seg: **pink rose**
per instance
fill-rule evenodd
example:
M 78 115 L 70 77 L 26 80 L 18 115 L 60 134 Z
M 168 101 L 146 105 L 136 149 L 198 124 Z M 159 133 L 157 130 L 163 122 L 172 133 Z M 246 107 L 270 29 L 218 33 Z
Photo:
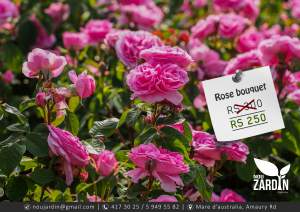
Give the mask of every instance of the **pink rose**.
M 291 26 L 287 27 L 285 27 L 283 34 L 283 35 L 287 35 L 291 37 L 297 37 L 298 34 L 300 30 L 300 26 L 297 24 L 292 24 Z
M 213 0 L 214 7 L 217 7 L 223 10 L 234 9 L 236 9 L 240 7 L 244 2 L 244 0 Z
M 247 156 L 249 153 L 249 151 L 248 146 L 241 142 L 234 142 L 232 143 L 225 143 L 227 144 L 222 147 L 222 153 L 226 154 L 227 158 L 227 160 L 229 160 L 241 162 L 246 162 Z
M 33 23 L 35 26 L 37 30 L 37 35 L 34 46 L 36 48 L 47 48 L 47 49 L 53 46 L 56 41 L 56 38 L 54 34 L 49 34 L 40 22 L 35 16 L 33 16 L 30 18 Z
M 101 197 L 100 197 L 96 195 L 91 195 L 87 194 L 87 198 L 88 202 L 102 202 L 102 201 Z
M 239 10 L 239 14 L 253 21 L 255 21 L 259 14 L 259 8 L 258 3 L 259 5 L 259 0 L 244 0 L 244 2 Z
M 289 3 L 289 5 L 291 9 L 291 13 L 294 18 L 299 19 L 300 17 L 300 4 L 299 0 L 290 0 Z
M 22 71 L 25 76 L 29 78 L 37 78 L 41 71 L 43 73 L 45 77 L 56 77 L 60 75 L 64 68 L 67 63 L 65 57 L 61 56 L 59 56 L 49 51 L 37 48 L 33 50 L 28 54 L 27 62 L 23 63 Z
M 251 30 L 248 30 L 239 36 L 239 37 L 236 43 L 236 49 L 240 52 L 245 52 L 249 51 L 253 49 L 256 49 L 259 44 L 263 39 L 263 38 L 262 34 L 254 29 L 249 29 Z
M 136 66 L 140 57 L 140 52 L 145 49 L 148 49 L 154 46 L 161 46 L 162 44 L 161 40 L 156 36 L 151 34 L 151 33 L 144 31 L 140 31 L 132 32 L 134 31 L 130 31 L 122 33 L 115 46 L 117 54 L 120 60 L 126 65 L 130 67 L 132 67 Z
M 62 157 L 64 160 L 64 170 L 66 177 L 66 184 L 70 186 L 73 180 L 72 166 L 83 167 L 85 167 L 89 162 L 89 156 L 87 151 L 83 145 L 81 143 L 78 137 L 74 136 L 69 132 L 49 125 L 48 127 L 49 131 L 48 142 L 49 147 L 54 155 Z
M 82 49 L 87 45 L 88 39 L 86 35 L 86 34 L 79 32 L 64 32 L 62 36 L 63 38 L 63 43 L 65 48 L 70 49 L 78 50 Z
M 191 31 L 192 33 L 191 37 L 192 36 L 194 38 L 198 38 L 202 40 L 204 39 L 215 32 L 216 30 L 216 25 L 218 22 L 220 17 L 215 15 L 211 15 L 206 18 L 206 19 L 198 21 L 196 25 L 192 27 Z
M 299 105 L 300 105 L 300 89 L 298 89 L 294 91 L 289 94 L 288 94 L 287 98 Z
M 193 138 L 192 145 L 194 152 L 194 160 L 207 167 L 212 167 L 215 165 L 215 161 L 221 159 L 221 149 L 216 145 L 216 141 L 214 136 L 209 134 L 209 133 L 198 131 L 194 131 L 193 134 Z
M 115 47 L 116 42 L 117 42 L 120 37 L 121 34 L 125 32 L 129 32 L 129 30 L 123 30 L 113 29 L 106 35 L 105 39 L 105 43 L 107 44 L 111 47 Z
M 200 82 L 197 87 L 198 87 L 199 93 L 199 95 L 195 98 L 193 103 L 195 108 L 200 108 L 198 109 L 204 110 L 205 106 L 207 105 L 205 96 L 203 86 L 201 82 Z
M 180 67 L 175 64 L 164 64 L 152 65 L 148 63 L 145 63 L 138 66 L 130 72 L 127 76 L 127 83 L 130 89 L 133 93 L 133 98 L 138 97 L 142 100 L 149 103 L 162 102 L 160 101 L 166 100 L 175 105 L 179 105 L 183 98 L 184 97 L 177 91 L 182 87 L 188 82 L 188 76 L 186 71 Z
M 271 66 L 278 65 L 281 60 L 285 63 L 288 64 L 294 59 L 299 59 L 300 57 L 300 40 L 297 38 L 292 38 L 288 36 L 274 36 L 269 39 L 265 40 L 261 42 L 258 48 L 260 55 L 261 60 L 263 65 L 267 65 Z
M 253 50 L 242 54 L 237 55 L 235 58 L 231 59 L 225 69 L 224 74 L 226 75 L 230 74 L 234 74 L 237 70 L 246 70 L 261 66 L 262 64 L 257 50 Z
M 118 166 L 118 161 L 117 161 L 113 152 L 106 150 L 103 151 L 97 155 L 93 155 L 93 157 L 95 161 L 96 169 L 97 173 L 98 173 L 103 176 L 108 176 L 116 170 Z
M 220 17 L 219 28 L 219 33 L 221 37 L 226 38 L 228 39 L 233 38 L 242 33 L 242 32 L 246 26 L 247 21 L 246 20 L 246 19 L 241 16 L 240 16 L 233 14 L 225 14 Z
M 55 2 L 57 3 L 52 3 L 49 7 L 45 9 L 45 13 L 49 15 L 52 19 L 54 22 L 56 26 L 63 22 L 64 21 L 69 17 L 70 9 L 68 4 L 64 4 L 60 2 Z
M 149 202 L 178 202 L 176 198 L 176 197 L 168 195 L 160 195 L 159 197 L 149 200 Z
M 91 44 L 96 44 L 103 41 L 105 37 L 112 29 L 112 23 L 106 20 L 90 20 L 86 25 L 83 31 L 87 35 L 88 39 L 88 42 Z
M 129 154 L 130 160 L 135 164 L 137 168 L 126 173 L 131 177 L 133 182 L 136 183 L 141 179 L 147 176 L 152 176 L 156 179 L 160 181 L 162 189 L 167 192 L 175 192 L 177 186 L 183 186 L 183 183 L 179 175 L 185 173 L 189 172 L 189 167 L 184 163 L 182 155 L 176 152 L 172 152 L 166 149 L 161 148 L 157 148 L 154 144 L 142 144 L 137 147 L 133 148 Z
M 212 198 L 212 202 L 246 202 L 244 198 L 235 192 L 229 189 L 224 189 L 221 193 L 220 197 L 218 196 L 214 193 L 213 192 Z
M 140 57 L 146 60 L 146 62 L 150 63 L 154 65 L 158 64 L 162 64 L 169 63 L 176 64 L 181 67 L 184 68 L 191 64 L 192 63 L 192 59 L 190 55 L 185 51 L 182 49 L 178 47 L 162 46 L 158 46 L 143 50 L 140 53 Z
M 47 94 L 44 92 L 39 91 L 36 95 L 35 99 L 36 105 L 40 106 L 42 107 L 46 105 L 46 100 Z
M 208 78 L 213 78 L 217 77 L 222 76 L 227 65 L 227 62 L 220 59 L 215 59 L 217 60 L 205 61 L 203 64 L 203 70 L 205 74 Z
M 151 3 L 140 5 L 131 4 L 129 5 L 121 6 L 121 13 L 122 11 L 124 17 L 130 21 L 131 21 L 137 24 L 140 28 L 145 29 L 153 27 L 161 22 L 164 16 L 163 12 L 160 8 L 156 6 L 154 2 L 149 2 Z
M 83 98 L 82 99 L 90 97 L 94 93 L 96 88 L 96 84 L 94 79 L 91 75 L 87 75 L 87 73 L 85 72 L 81 73 L 78 77 L 75 71 L 71 71 L 68 73 L 71 81 L 74 83 L 76 91 L 79 97 Z
M 270 38 L 276 35 L 280 35 L 281 33 L 281 26 L 278 24 L 276 24 L 269 28 L 268 23 L 267 25 L 266 23 L 262 25 L 259 30 L 262 34 L 264 38 Z
M 11 84 L 13 82 L 14 78 L 14 74 L 11 70 L 7 70 L 6 72 L 1 75 L 1 77 L 4 82 L 4 83 L 9 84 Z
M 150 2 L 152 2 L 152 0 L 120 0 L 120 3 L 124 5 L 133 4 L 137 5 L 146 4 Z
M 4 23 L 10 19 L 18 16 L 19 14 L 18 9 L 14 3 L 12 1 L 8 0 L 0 0 L 0 25 Z
M 66 110 L 68 107 L 67 103 L 66 102 L 66 98 L 70 98 L 71 96 L 71 92 L 69 89 L 62 87 L 60 88 L 51 89 L 51 94 L 54 100 L 55 104 L 56 114 L 56 118 L 59 118 L 65 115 L 66 114 Z

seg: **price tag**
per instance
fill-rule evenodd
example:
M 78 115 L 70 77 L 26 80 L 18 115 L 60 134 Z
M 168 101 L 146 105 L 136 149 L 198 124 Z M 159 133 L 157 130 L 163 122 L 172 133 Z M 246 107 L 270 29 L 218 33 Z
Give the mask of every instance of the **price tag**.
M 235 75 L 229 75 L 222 77 L 204 81 L 203 82 L 204 91 L 212 123 L 217 140 L 223 142 L 237 140 L 270 132 L 284 128 L 284 124 L 272 77 L 271 72 L 269 67 L 262 67 L 242 72 L 240 81 L 235 83 L 234 78 Z

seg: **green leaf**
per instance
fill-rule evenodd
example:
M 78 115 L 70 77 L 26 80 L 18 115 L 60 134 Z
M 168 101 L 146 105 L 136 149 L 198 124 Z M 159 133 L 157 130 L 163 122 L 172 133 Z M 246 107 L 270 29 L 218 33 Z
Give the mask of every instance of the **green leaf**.
M 184 1 L 185 0 L 172 0 L 174 1 L 169 1 L 169 11 L 168 15 L 169 17 L 175 14 L 180 8 Z
M 129 110 L 127 110 L 123 112 L 118 123 L 117 128 L 121 127 L 126 121 L 128 113 L 129 113 Z
M 2 109 L 3 107 L 4 111 L 12 115 L 15 115 L 19 120 L 22 124 L 28 123 L 27 122 L 27 118 L 16 108 L 5 103 L 3 104 L 2 105 Z
M 55 176 L 52 170 L 48 169 L 35 169 L 31 176 L 32 180 L 36 182 L 37 184 L 41 185 L 45 185 L 51 182 L 55 179 Z
M 138 108 L 134 108 L 130 110 L 128 111 L 130 112 L 128 112 L 126 121 L 129 126 L 133 126 L 137 121 L 141 114 L 141 110 Z
M 164 137 L 169 138 L 167 139 L 172 139 L 176 140 L 177 139 L 181 141 L 186 148 L 189 148 L 189 140 L 187 140 L 187 138 L 180 132 L 176 129 L 172 127 L 168 126 L 164 126 L 164 127 L 160 129 L 160 131 Z
M 21 68 L 23 61 L 23 55 L 21 51 L 18 47 L 18 46 L 12 43 L 5 43 L 7 44 L 2 44 L 2 45 L 0 49 L 0 60 L 4 63 L 2 63 L 5 68 L 6 69 L 11 70 L 15 72 L 18 72 Z
M 251 154 L 249 154 L 246 163 L 237 163 L 235 164 L 238 177 L 244 181 L 249 182 L 253 180 L 253 175 L 254 175 L 256 170 L 256 166 L 254 162 L 253 155 Z
M 22 201 L 23 198 L 26 194 L 28 190 L 28 188 L 26 182 L 24 178 L 20 176 L 21 177 L 16 177 L 12 176 L 14 177 L 10 177 L 7 183 L 5 191 L 6 195 L 7 196 L 9 200 L 14 201 Z
M 67 116 L 67 125 L 69 130 L 73 135 L 77 135 L 78 134 L 80 125 L 79 120 L 76 114 L 72 113 L 68 113 Z
M 134 145 L 136 146 L 143 143 L 150 143 L 157 135 L 158 137 L 157 130 L 155 128 L 151 127 L 152 128 L 145 129 L 141 134 L 136 137 L 134 141 Z
M 37 157 L 44 157 L 48 156 L 49 149 L 48 147 L 47 140 L 47 136 L 49 135 L 38 133 L 31 133 L 26 136 L 25 141 L 26 147 L 28 151 L 32 154 Z
M 209 201 L 211 200 L 212 188 L 207 182 L 206 179 L 206 171 L 204 167 L 200 166 L 198 166 L 198 168 L 196 170 L 196 177 L 194 182 L 197 189 L 202 195 L 202 196 L 205 200 Z
M 85 146 L 87 150 L 90 154 L 98 154 L 104 150 L 105 148 L 104 144 L 102 143 L 104 142 L 102 142 L 97 139 L 91 138 L 93 139 L 84 140 L 82 141 Z
M 102 121 L 98 121 L 94 122 L 94 124 L 92 128 L 91 128 L 89 132 L 93 137 L 104 136 L 108 137 L 112 135 L 118 124 L 119 120 L 120 119 L 114 118 L 110 118 Z
M 35 101 L 35 99 L 33 98 L 31 99 L 27 99 L 20 104 L 19 107 L 20 112 L 23 112 L 32 107 L 36 106 Z
M 0 149 L 0 159 L 1 163 L 0 164 L 0 172 L 5 173 L 3 174 L 9 175 L 19 164 L 22 158 L 22 157 L 26 150 L 26 146 L 21 144 L 15 143 L 16 144 L 9 145 Z
M 18 29 L 17 39 L 18 43 L 22 49 L 24 51 L 28 51 L 33 44 L 35 43 L 37 35 L 37 29 L 35 25 L 32 21 L 28 20 L 24 20 L 26 21 L 22 21 Z
M 69 101 L 69 106 L 68 104 L 69 108 L 69 111 L 73 113 L 75 112 L 80 102 L 80 98 L 77 96 L 73 96 L 75 97 L 71 97 Z
M 7 128 L 7 130 L 14 132 L 28 132 L 30 130 L 28 124 L 24 124 L 16 123 L 15 124 L 9 125 Z

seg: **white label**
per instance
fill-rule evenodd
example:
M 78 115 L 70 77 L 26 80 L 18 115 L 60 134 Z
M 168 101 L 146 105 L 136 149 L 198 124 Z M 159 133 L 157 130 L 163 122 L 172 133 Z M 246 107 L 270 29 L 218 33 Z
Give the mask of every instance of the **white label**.
M 209 80 L 203 81 L 204 90 L 209 112 L 216 137 L 218 141 L 233 141 L 270 132 L 284 128 L 284 124 L 273 81 L 270 69 L 269 67 L 262 67 L 243 72 L 239 83 L 232 80 L 233 75 L 229 75 L 222 77 Z

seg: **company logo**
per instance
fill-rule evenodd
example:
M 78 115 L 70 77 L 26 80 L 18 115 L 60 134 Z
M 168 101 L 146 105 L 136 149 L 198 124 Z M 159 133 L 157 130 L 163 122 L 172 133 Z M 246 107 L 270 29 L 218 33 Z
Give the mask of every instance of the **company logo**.
M 288 191 L 289 187 L 289 180 L 285 178 L 290 169 L 290 164 L 289 164 L 284 167 L 279 171 L 279 170 L 276 165 L 270 162 L 254 158 L 255 163 L 257 167 L 263 175 L 254 175 L 253 178 L 254 181 L 253 190 L 268 190 L 275 191 L 273 190 L 282 191 Z

